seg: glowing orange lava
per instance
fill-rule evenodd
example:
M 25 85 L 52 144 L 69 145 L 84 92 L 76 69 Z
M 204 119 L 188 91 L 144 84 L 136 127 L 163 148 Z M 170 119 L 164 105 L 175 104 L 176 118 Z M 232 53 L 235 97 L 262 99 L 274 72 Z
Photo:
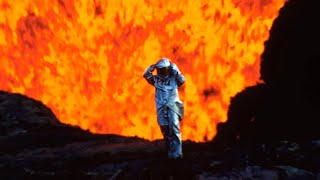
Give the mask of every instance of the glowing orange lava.
M 223 0 L 219 1 L 199 0 L 166 1 L 134 0 L 22 0 L 16 1 L 0 0 L 0 90 L 21 93 L 39 100 L 51 108 L 61 121 L 68 124 L 76 125 L 95 133 L 108 133 L 142 137 L 152 140 L 162 138 L 156 119 L 154 99 L 154 89 L 141 77 L 146 68 L 161 57 L 167 57 L 176 63 L 186 78 L 186 83 L 180 91 L 180 95 L 186 106 L 182 129 L 183 140 L 189 139 L 198 142 L 212 139 L 216 133 L 216 123 L 225 121 L 230 98 L 246 87 L 257 83 L 259 79 L 260 56 L 264 48 L 263 43 L 268 38 L 271 25 L 279 10 L 284 4 L 286 0 Z

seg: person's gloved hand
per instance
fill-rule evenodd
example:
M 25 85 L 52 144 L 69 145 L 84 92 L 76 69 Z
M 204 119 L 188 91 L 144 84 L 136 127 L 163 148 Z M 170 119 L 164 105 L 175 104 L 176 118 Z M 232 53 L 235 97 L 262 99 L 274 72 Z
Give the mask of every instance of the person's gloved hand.
M 172 72 L 174 75 L 179 74 L 180 74 L 180 72 L 177 66 L 175 65 L 177 64 L 171 63 L 170 66 L 170 68 Z
M 147 70 L 150 72 L 153 72 L 155 69 L 155 64 L 153 64 L 149 66 Z

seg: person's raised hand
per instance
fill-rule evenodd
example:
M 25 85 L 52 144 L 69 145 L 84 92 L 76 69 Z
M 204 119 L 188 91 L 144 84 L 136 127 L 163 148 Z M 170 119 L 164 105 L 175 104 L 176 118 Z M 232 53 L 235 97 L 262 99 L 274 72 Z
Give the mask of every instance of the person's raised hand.
M 174 75 L 180 73 L 180 72 L 176 64 L 172 63 L 170 64 L 170 68 L 172 72 Z
M 148 70 L 151 72 L 153 72 L 154 71 L 156 67 L 155 64 L 153 64 L 149 66 Z

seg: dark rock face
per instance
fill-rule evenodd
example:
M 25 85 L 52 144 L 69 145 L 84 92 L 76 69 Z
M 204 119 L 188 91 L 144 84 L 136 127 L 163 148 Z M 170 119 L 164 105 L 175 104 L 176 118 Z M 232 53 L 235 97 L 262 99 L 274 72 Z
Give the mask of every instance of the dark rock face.
M 270 32 L 270 37 L 265 43 L 265 50 L 262 55 L 261 70 L 261 79 L 266 83 L 249 87 L 232 98 L 228 113 L 228 119 L 226 123 L 222 123 L 218 125 L 218 134 L 214 141 L 224 145 L 237 143 L 248 147 L 259 143 L 283 140 L 302 142 L 320 138 L 320 132 L 317 125 L 320 118 L 319 110 L 320 106 L 320 90 L 318 85 L 319 79 L 317 63 L 320 59 L 320 22 L 318 18 L 320 14 L 318 7 L 314 1 L 305 0 L 289 0 L 280 11 L 279 15 L 275 20 Z
M 0 91 L 0 136 L 8 136 L 20 134 L 25 133 L 29 131 L 33 131 L 37 129 L 41 129 L 47 126 L 55 126 L 62 125 L 55 116 L 50 109 L 43 105 L 42 102 L 38 101 L 28 98 L 23 95 L 19 94 L 11 94 L 4 92 Z
M 275 20 L 270 32 L 270 37 L 265 43 L 265 50 L 262 55 L 261 70 L 261 78 L 264 83 L 247 88 L 232 98 L 228 113 L 228 120 L 224 123 L 218 124 L 218 133 L 212 142 L 212 146 L 224 153 L 228 150 L 231 157 L 242 152 L 247 156 L 248 163 L 270 168 L 267 169 L 259 169 L 260 177 L 266 176 L 270 179 L 312 179 L 319 176 L 311 172 L 319 172 L 319 165 L 320 159 L 318 155 L 319 151 L 318 145 L 320 137 L 320 132 L 318 127 L 320 102 L 320 90 L 318 85 L 317 64 L 320 59 L 318 51 L 320 48 L 320 22 L 318 19 L 320 12 L 315 1 L 303 0 L 291 0 L 286 2 L 285 6 L 281 9 L 279 15 Z M 246 166 L 252 172 L 260 168 L 250 166 Z M 274 170 L 278 176 L 274 177 Z M 238 157 L 232 159 L 242 159 Z M 237 173 L 243 173 L 243 170 Z
M 265 50 L 262 55 L 261 72 L 261 77 L 271 89 L 271 101 L 268 108 L 279 112 L 279 115 L 271 120 L 278 123 L 277 133 L 285 134 L 288 138 L 303 139 L 318 138 L 320 133 L 317 127 L 317 122 L 320 118 L 319 110 L 320 106 L 320 89 L 318 85 L 319 79 L 317 63 L 320 59 L 320 55 L 319 51 L 320 45 L 320 22 L 318 19 L 320 13 L 314 1 L 288 1 L 286 8 L 281 9 L 279 18 L 276 19 L 270 32 L 270 38 L 265 44 Z M 262 119 L 265 121 L 268 119 Z
M 0 179 L 69 179 L 73 178 L 82 179 L 170 179 L 286 179 L 315 179 L 320 169 L 320 144 L 318 140 L 303 146 L 289 141 L 282 141 L 277 144 L 265 144 L 255 147 L 255 154 L 249 153 L 243 149 L 231 146 L 220 152 L 216 150 L 220 147 L 211 143 L 196 143 L 189 141 L 183 141 L 184 153 L 184 159 L 175 161 L 167 159 L 165 148 L 165 143 L 161 140 L 151 142 L 147 140 L 134 137 L 124 137 L 116 135 L 103 135 L 93 134 L 77 127 L 61 124 L 50 110 L 40 102 L 21 95 L 0 91 L 0 123 L 2 131 L 0 138 Z M 253 107 L 249 106 L 243 106 L 243 113 Z M 252 114 L 242 113 L 243 118 L 250 117 Z M 256 92 L 254 88 L 246 92 L 251 95 L 251 91 Z M 242 112 L 234 109 L 230 112 Z M 252 99 L 252 103 L 260 100 Z M 234 124 L 239 125 L 235 120 Z

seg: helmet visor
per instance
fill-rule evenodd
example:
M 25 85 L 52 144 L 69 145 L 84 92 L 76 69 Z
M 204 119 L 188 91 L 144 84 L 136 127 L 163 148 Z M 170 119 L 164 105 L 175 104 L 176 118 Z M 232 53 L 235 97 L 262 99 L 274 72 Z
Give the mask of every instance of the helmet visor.
M 169 73 L 169 67 L 164 67 L 162 68 L 157 68 L 157 74 L 164 77 L 168 75 Z

